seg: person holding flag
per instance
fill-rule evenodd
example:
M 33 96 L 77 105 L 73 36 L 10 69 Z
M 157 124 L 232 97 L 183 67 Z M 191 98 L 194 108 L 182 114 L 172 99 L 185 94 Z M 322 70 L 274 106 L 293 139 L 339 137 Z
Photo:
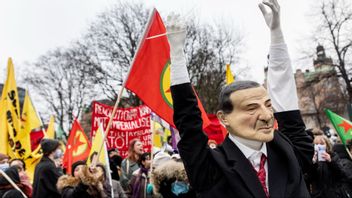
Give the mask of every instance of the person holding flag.
M 270 30 L 271 38 L 270 55 L 268 77 L 268 91 L 262 86 L 256 82 L 250 81 L 236 81 L 224 87 L 219 95 L 219 110 L 216 115 L 225 126 L 229 133 L 222 144 L 211 150 L 207 144 L 208 140 L 202 129 L 202 123 L 201 114 L 197 104 L 197 99 L 192 89 L 183 51 L 184 42 L 186 37 L 186 31 L 178 16 L 172 16 L 168 17 L 167 35 L 170 43 L 171 61 L 171 89 L 174 111 L 174 122 L 181 136 L 178 147 L 182 159 L 191 185 L 200 197 L 222 198 L 231 197 L 310 197 L 302 174 L 311 167 L 314 150 L 311 137 L 305 132 L 305 126 L 298 108 L 298 100 L 295 82 L 287 49 L 280 24 L 280 7 L 277 0 L 268 0 L 258 4 L 266 23 Z M 274 116 L 278 123 L 278 131 L 274 132 Z

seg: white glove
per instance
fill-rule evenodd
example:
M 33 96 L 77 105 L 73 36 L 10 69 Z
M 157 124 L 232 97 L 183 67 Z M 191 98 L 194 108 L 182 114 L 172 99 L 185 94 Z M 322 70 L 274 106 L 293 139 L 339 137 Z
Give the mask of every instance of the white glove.
M 167 17 L 167 27 L 166 25 L 168 39 L 170 46 L 171 65 L 170 72 L 171 85 L 174 85 L 186 83 L 190 82 L 190 80 L 186 65 L 186 61 L 184 53 L 184 45 L 186 37 L 186 25 L 180 20 L 180 16 L 172 13 L 172 14 Z
M 280 19 L 280 7 L 277 1 L 278 0 L 269 0 L 265 1 L 263 0 L 263 2 L 259 4 L 259 7 L 264 17 L 266 23 L 269 28 L 270 28 L 271 32 L 271 44 L 273 44 L 284 43 L 284 40 L 283 35 L 281 30 Z M 264 5 L 268 6 L 271 10 L 271 12 L 266 10 L 265 6 Z

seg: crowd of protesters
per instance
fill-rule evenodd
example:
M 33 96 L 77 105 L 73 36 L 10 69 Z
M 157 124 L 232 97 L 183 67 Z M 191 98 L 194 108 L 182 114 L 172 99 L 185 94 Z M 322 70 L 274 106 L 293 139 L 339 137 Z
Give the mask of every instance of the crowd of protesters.
M 202 122 L 196 98 L 190 84 L 183 49 L 186 34 L 174 18 L 174 24 L 167 30 L 175 33 L 168 35 L 171 54 L 171 90 L 174 108 L 174 122 L 180 133 L 181 139 L 177 149 L 172 148 L 171 143 L 165 143 L 159 151 L 144 152 L 143 143 L 138 139 L 130 140 L 128 147 L 128 156 L 122 160 L 117 149 L 108 150 L 110 171 L 102 164 L 87 165 L 86 161 L 77 161 L 72 164 L 72 174 L 66 174 L 62 166 L 63 152 L 58 141 L 51 139 L 43 139 L 40 144 L 43 156 L 35 169 L 32 185 L 26 172 L 26 166 L 22 159 L 11 159 L 6 155 L 0 153 L 0 198 L 18 198 L 22 197 L 45 198 L 73 197 L 122 198 L 147 198 L 151 197 L 172 198 L 182 197 L 186 198 L 197 197 L 283 197 L 301 197 L 352 198 L 352 162 L 350 154 L 352 150 L 352 141 L 345 146 L 318 129 L 306 130 L 298 108 L 297 98 L 293 97 L 287 102 L 287 96 L 296 95 L 289 57 L 280 25 L 280 7 L 276 0 L 262 2 L 260 7 L 271 34 L 271 49 L 269 75 L 273 78 L 268 81 L 268 90 L 272 92 L 270 101 L 266 89 L 253 81 L 239 81 L 226 86 L 220 93 L 220 110 L 217 115 L 229 133 L 222 144 L 217 145 L 215 141 L 209 140 L 202 131 Z M 279 130 L 274 132 L 274 116 L 278 122 Z M 271 12 L 266 11 L 265 6 L 270 7 Z M 282 100 L 283 92 L 286 97 Z
M 187 197 L 197 197 L 188 180 L 183 162 L 176 150 L 170 153 L 163 149 L 157 151 L 152 154 L 148 152 L 143 152 L 143 145 L 141 141 L 137 139 L 132 140 L 129 145 L 128 157 L 122 160 L 117 149 L 113 149 L 109 150 L 109 156 L 112 181 L 112 185 L 109 183 L 105 166 L 98 163 L 95 167 L 87 166 L 86 161 L 78 161 L 72 164 L 72 175 L 66 174 L 60 162 L 62 155 L 62 151 L 58 141 L 49 139 L 42 139 L 41 144 L 43 152 L 43 157 L 37 165 L 35 170 L 33 186 L 26 172 L 26 165 L 22 159 L 10 159 L 5 154 L 0 154 L 0 167 L 12 181 L 14 185 L 9 182 L 5 177 L 0 176 L 0 197 L 6 198 L 27 196 L 35 198 L 44 197 L 48 198 L 55 197 L 71 198 L 78 197 L 94 197 L 137 198 L 162 197 L 166 198 Z M 307 187 L 312 197 L 351 197 L 352 193 L 352 161 L 344 146 L 338 142 L 335 143 L 333 138 L 328 138 L 320 129 L 308 130 L 314 141 L 315 148 L 315 153 L 312 159 L 313 165 L 310 170 L 305 176 Z M 318 146 L 324 148 L 322 151 L 318 150 Z M 352 152 L 352 143 L 350 149 Z
M 108 151 L 109 159 L 110 173 L 106 172 L 106 167 L 102 164 L 98 163 L 94 166 L 88 166 L 85 160 L 81 161 L 77 161 L 72 164 L 72 175 L 66 174 L 61 162 L 63 155 L 59 141 L 51 139 L 43 139 L 40 144 L 44 155 L 36 166 L 32 184 L 26 172 L 26 166 L 23 160 L 19 159 L 11 159 L 6 155 L 0 153 L 0 167 L 9 179 L 4 176 L 0 175 L 0 198 L 12 198 L 29 197 L 38 198 L 42 197 L 49 198 L 91 197 L 106 198 L 110 197 L 121 198 L 170 197 L 195 197 L 195 193 L 192 190 L 188 182 L 187 176 L 180 156 L 176 153 L 170 153 L 163 149 L 159 149 L 154 153 L 144 152 L 142 141 L 134 138 L 129 144 L 128 156 L 123 161 L 116 148 Z M 108 174 L 111 174 L 112 182 L 111 184 L 108 179 Z

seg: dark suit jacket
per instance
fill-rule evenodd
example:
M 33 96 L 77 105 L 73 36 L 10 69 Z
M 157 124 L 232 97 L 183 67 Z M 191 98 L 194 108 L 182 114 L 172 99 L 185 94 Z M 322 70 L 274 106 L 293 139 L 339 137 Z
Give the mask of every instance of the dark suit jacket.
M 171 86 L 174 110 L 174 122 L 181 135 L 181 139 L 178 145 L 179 152 L 184 162 L 188 177 L 192 186 L 198 193 L 202 197 L 216 198 L 235 197 L 265 197 L 264 191 L 254 169 L 248 160 L 235 144 L 227 137 L 222 144 L 213 150 L 208 147 L 207 143 L 208 139 L 202 130 L 202 121 L 196 98 L 189 83 Z M 278 113 L 274 115 L 278 122 L 280 131 L 274 133 L 274 138 L 271 142 L 267 143 L 267 152 L 269 191 L 270 197 L 310 197 L 304 181 L 302 170 L 306 171 L 310 167 L 314 150 L 311 137 L 305 131 L 305 126 L 303 122 L 299 111 L 291 111 Z

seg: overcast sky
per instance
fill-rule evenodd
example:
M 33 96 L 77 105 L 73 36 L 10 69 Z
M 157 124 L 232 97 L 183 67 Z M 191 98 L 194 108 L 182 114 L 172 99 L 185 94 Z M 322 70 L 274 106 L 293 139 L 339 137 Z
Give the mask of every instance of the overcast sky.
M 21 78 L 24 62 L 32 62 L 47 51 L 56 47 L 65 46 L 85 33 L 89 23 L 94 20 L 96 15 L 117 2 L 113 0 L 0 0 L 0 82 L 4 81 L 6 73 L 6 68 L 7 58 L 11 56 L 14 60 L 17 78 Z M 175 11 L 187 16 L 191 13 L 204 22 L 217 22 L 222 21 L 235 29 L 240 30 L 245 37 L 245 43 L 246 45 L 240 66 L 248 66 L 251 68 L 250 73 L 250 78 L 259 82 L 263 82 L 263 68 L 266 64 L 266 55 L 268 51 L 269 41 L 269 33 L 257 4 L 261 1 L 255 0 L 148 0 L 144 1 L 148 7 L 155 6 L 164 18 L 170 11 Z M 294 69 L 298 68 L 311 66 L 311 61 L 303 63 L 297 61 L 301 56 L 299 51 L 305 43 L 303 39 L 313 30 L 307 16 L 314 0 L 278 0 L 281 5 L 282 17 L 282 24 L 285 36 L 294 65 Z M 237 66 L 232 66 L 236 72 Z M 22 84 L 17 85 L 26 87 Z

